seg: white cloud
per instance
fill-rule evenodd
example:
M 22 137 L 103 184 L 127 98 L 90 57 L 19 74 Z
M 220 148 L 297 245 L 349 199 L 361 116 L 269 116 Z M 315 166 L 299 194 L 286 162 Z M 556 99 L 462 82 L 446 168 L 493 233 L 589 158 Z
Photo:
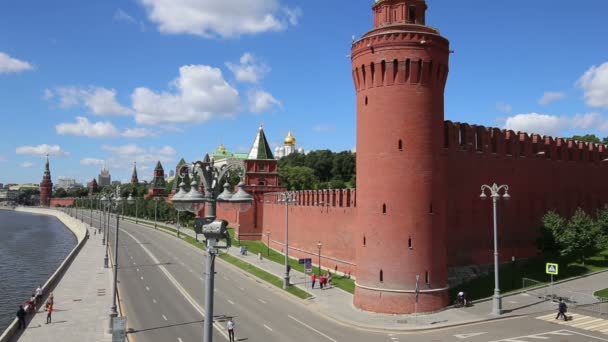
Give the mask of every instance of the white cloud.
M 109 152 L 112 154 L 108 159 L 108 164 L 115 168 L 127 170 L 131 170 L 133 166 L 133 162 L 137 162 L 138 168 L 155 164 L 159 159 L 162 163 L 173 161 L 177 153 L 175 149 L 170 146 L 166 146 L 159 148 L 146 148 L 133 144 L 129 144 L 120 146 L 104 145 L 102 146 L 102 150 Z
M 59 145 L 52 145 L 42 144 L 37 146 L 21 146 L 16 148 L 16 154 L 21 154 L 37 156 L 47 156 L 45 155 L 60 157 L 68 156 L 70 153 L 63 151 Z
M 546 91 L 548 92 L 544 92 L 543 96 L 538 100 L 538 103 L 542 105 L 547 105 L 551 103 L 565 98 L 566 94 L 564 92 L 560 92 Z
M 505 114 L 510 114 L 512 111 L 512 106 L 503 102 L 498 102 L 496 105 L 496 109 L 501 112 Z
M 0 52 L 0 74 L 7 73 L 17 73 L 33 69 L 33 66 L 28 62 L 17 59 L 12 57 L 5 53 Z
M 329 124 L 318 124 L 312 128 L 313 131 L 318 133 L 325 132 L 331 132 L 335 131 L 336 128 L 335 125 Z
M 116 21 L 134 24 L 138 22 L 130 15 L 121 9 L 118 9 L 114 14 L 113 19 Z
M 506 119 L 505 128 L 516 131 L 552 136 L 557 136 L 562 135 L 564 131 L 579 129 L 587 129 L 598 128 L 603 132 L 608 132 L 608 126 L 605 119 L 598 113 L 593 113 L 579 114 L 572 116 L 559 116 L 535 113 L 519 114 Z
M 100 115 L 128 115 L 132 113 L 130 109 L 119 104 L 116 98 L 117 90 L 91 86 L 87 88 L 71 86 L 58 87 L 54 90 L 46 89 L 43 97 L 48 100 L 53 99 L 55 96 L 59 98 L 59 107 L 66 109 L 81 106 L 87 107 L 93 114 Z
M 257 64 L 255 56 L 250 53 L 245 53 L 240 59 L 239 64 L 228 62 L 227 61 L 226 65 L 234 74 L 237 81 L 251 83 L 258 83 L 265 74 L 270 71 L 270 68 L 263 64 Z
M 172 82 L 172 86 L 177 89 L 174 93 L 164 92 L 159 93 L 144 87 L 136 88 L 132 95 L 132 99 L 136 122 L 140 124 L 157 124 L 162 122 L 185 123 L 197 123 L 207 121 L 217 116 L 232 116 L 239 111 L 239 92 L 224 80 L 221 69 L 203 65 L 189 65 L 180 67 L 180 76 Z
M 589 106 L 594 107 L 608 108 L 608 62 L 606 62 L 599 66 L 600 67 L 593 66 L 578 80 L 577 85 L 583 89 L 585 93 L 586 104 Z
M 157 134 L 156 133 L 146 128 L 128 128 L 130 129 L 125 129 L 123 133 L 122 134 L 123 137 L 130 138 L 142 138 L 147 137 L 154 136 Z
M 261 90 L 255 90 L 248 93 L 249 106 L 249 110 L 254 113 L 258 113 L 270 110 L 271 109 L 276 106 L 281 108 L 281 102 L 276 99 L 269 93 L 265 91 Z
M 80 160 L 80 164 L 82 165 L 89 166 L 100 166 L 100 167 L 105 165 L 105 161 L 101 159 L 91 158 L 84 158 Z
M 99 122 L 91 123 L 86 117 L 76 117 L 76 123 L 63 123 L 56 125 L 56 132 L 61 135 L 85 136 L 91 138 L 101 138 L 114 137 L 118 135 L 118 131 L 114 125 L 110 122 Z
M 26 162 L 28 161 L 24 162 L 23 162 L 19 164 L 20 167 L 25 168 L 31 168 L 35 165 L 31 162 Z
M 206 38 L 217 37 L 237 37 L 243 34 L 254 34 L 269 31 L 278 31 L 286 29 L 290 25 L 296 25 L 302 11 L 298 8 L 294 9 L 281 5 L 279 0 L 144 0 L 140 0 L 147 11 L 149 20 L 157 24 L 160 32 L 170 34 L 191 34 Z

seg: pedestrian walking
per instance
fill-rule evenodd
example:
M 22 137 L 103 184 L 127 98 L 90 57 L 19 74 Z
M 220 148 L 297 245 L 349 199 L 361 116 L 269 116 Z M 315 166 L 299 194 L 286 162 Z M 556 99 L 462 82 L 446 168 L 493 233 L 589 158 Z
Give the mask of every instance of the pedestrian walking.
M 51 304 L 48 304 L 47 307 L 47 313 L 46 324 L 48 324 L 52 322 L 52 318 L 53 306 L 55 305 Z
M 36 298 L 35 294 L 32 294 L 32 295 L 26 303 L 26 304 L 29 308 L 30 312 L 34 313 L 35 312 L 36 312 L 35 304 Z
M 234 342 L 235 341 L 234 332 L 235 325 L 232 319 L 233 318 L 229 318 L 227 322 L 227 328 L 230 342 Z
M 564 321 L 567 321 L 567 317 L 565 314 L 567 311 L 567 306 L 561 297 L 559 300 L 558 311 L 558 313 L 555 319 L 559 319 L 560 315 L 562 317 Z
M 35 292 L 35 301 L 36 309 L 42 302 L 42 289 L 40 284 L 36 289 Z
M 23 305 L 20 305 L 16 315 L 18 319 L 18 328 L 21 329 L 25 329 L 26 325 L 26 323 L 25 319 L 26 313 L 23 307 Z
M 311 286 L 314 290 L 314 288 L 316 281 L 316 275 L 314 272 L 311 276 L 311 280 L 312 286 Z
M 326 279 L 324 274 L 321 274 L 319 278 L 319 281 L 320 289 L 323 290 L 326 280 Z

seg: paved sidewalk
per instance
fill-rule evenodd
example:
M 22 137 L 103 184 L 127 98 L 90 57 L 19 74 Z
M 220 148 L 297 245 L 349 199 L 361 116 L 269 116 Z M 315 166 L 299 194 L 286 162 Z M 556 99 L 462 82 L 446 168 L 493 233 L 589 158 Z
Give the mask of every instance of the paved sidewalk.
M 492 308 L 492 300 L 481 301 L 468 308 L 452 308 L 429 314 L 396 315 L 371 313 L 357 309 L 353 304 L 353 295 L 340 289 L 332 287 L 328 289 L 310 288 L 310 281 L 304 273 L 292 269 L 290 273 L 292 284 L 312 294 L 313 298 L 309 300 L 311 309 L 335 321 L 362 328 L 378 330 L 404 330 L 404 331 L 433 329 L 517 316 L 539 313 L 557 309 L 557 304 L 528 294 L 516 294 L 503 296 L 503 306 L 504 314 L 498 317 L 491 314 Z M 553 289 L 554 293 L 560 295 L 572 289 L 578 289 L 587 293 L 592 293 L 597 290 L 605 288 L 608 283 L 608 271 L 555 285 Z M 232 255 L 264 270 L 280 278 L 284 276 L 284 266 L 250 253 L 245 256 L 241 255 L 238 247 L 232 247 L 227 252 Z M 191 229 L 181 228 L 180 232 L 194 237 L 195 233 Z M 163 224 L 174 229 L 175 225 Z
M 103 265 L 104 247 L 101 243 L 101 234 L 94 235 L 93 229 L 87 226 L 90 233 L 90 237 L 74 260 L 53 292 L 55 307 L 52 316 L 52 324 L 46 324 L 46 312 L 41 308 L 31 320 L 23 333 L 14 339 L 25 342 L 58 341 L 74 342 L 91 341 L 111 341 L 111 335 L 107 333 L 108 325 L 108 315 L 111 304 L 111 275 L 110 268 L 104 270 Z

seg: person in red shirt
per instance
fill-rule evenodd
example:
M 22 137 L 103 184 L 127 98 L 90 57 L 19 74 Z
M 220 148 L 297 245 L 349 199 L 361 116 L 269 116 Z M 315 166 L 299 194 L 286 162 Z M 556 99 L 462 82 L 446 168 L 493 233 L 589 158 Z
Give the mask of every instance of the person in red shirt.
M 314 273 L 312 273 L 311 278 L 312 286 L 313 290 L 316 282 L 316 274 Z

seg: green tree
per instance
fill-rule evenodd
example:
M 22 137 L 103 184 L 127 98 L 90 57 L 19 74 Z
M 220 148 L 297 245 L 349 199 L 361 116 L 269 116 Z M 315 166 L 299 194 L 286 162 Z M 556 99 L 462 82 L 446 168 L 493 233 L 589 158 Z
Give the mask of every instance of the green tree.
M 600 231 L 601 237 L 601 242 L 602 248 L 608 248 L 608 206 L 604 206 L 602 209 L 598 210 L 597 217 L 597 224 Z
M 608 137 L 605 137 L 602 141 L 603 144 L 608 144 Z
M 593 134 L 587 134 L 583 136 L 575 135 L 572 138 L 573 140 L 591 143 L 601 143 L 601 142 L 600 138 Z M 606 139 L 607 138 L 603 139 L 606 140 Z
M 551 231 L 560 254 L 567 257 L 573 257 L 580 261 L 584 264 L 586 256 L 592 255 L 598 251 L 601 246 L 601 242 L 598 238 L 601 234 L 600 227 L 592 218 L 592 217 L 579 208 L 571 218 L 567 221 L 556 213 L 552 212 L 548 213 L 543 220 L 544 226 Z
M 58 188 L 52 195 L 52 197 L 59 198 L 63 198 L 68 197 L 68 195 L 67 191 L 63 188 Z
M 289 190 L 298 190 L 315 189 L 319 181 L 315 174 L 314 170 L 308 167 L 302 166 L 287 166 L 282 169 L 279 176 L 281 183 L 284 186 Z

